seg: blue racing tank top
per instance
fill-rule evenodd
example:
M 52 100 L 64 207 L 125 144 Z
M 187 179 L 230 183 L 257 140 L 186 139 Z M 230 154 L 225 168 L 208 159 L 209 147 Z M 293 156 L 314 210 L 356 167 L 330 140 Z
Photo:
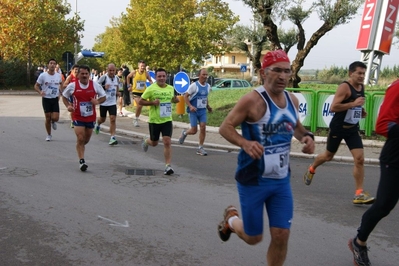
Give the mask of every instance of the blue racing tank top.
M 264 148 L 264 154 L 260 160 L 253 160 L 245 151 L 241 149 L 238 156 L 238 164 L 236 172 L 235 179 L 242 184 L 253 185 L 258 185 L 271 179 L 288 179 L 290 173 L 289 164 L 289 156 L 292 139 L 298 118 L 298 113 L 287 91 L 283 91 L 286 101 L 286 105 L 283 109 L 277 106 L 270 97 L 264 87 L 259 87 L 255 90 L 260 94 L 266 103 L 266 112 L 260 120 L 255 122 L 250 122 L 244 121 L 241 125 L 242 135 L 245 139 L 258 141 Z

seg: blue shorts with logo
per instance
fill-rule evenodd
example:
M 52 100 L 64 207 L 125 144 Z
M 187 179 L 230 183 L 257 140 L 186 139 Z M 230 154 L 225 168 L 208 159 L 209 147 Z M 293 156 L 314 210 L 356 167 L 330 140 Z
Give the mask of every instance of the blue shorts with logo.
M 207 123 L 207 109 L 205 108 L 200 108 L 202 109 L 197 109 L 197 111 L 196 112 L 192 112 L 188 111 L 189 115 L 190 123 L 191 127 L 197 127 L 197 124 L 200 123 Z
M 261 185 L 243 185 L 237 182 L 237 186 L 239 194 L 243 224 L 245 233 L 250 236 L 262 235 L 263 231 L 263 209 L 265 206 L 269 222 L 269 227 L 288 229 L 291 227 L 291 221 L 293 217 L 293 199 L 289 176 L 283 179 L 265 179 Z

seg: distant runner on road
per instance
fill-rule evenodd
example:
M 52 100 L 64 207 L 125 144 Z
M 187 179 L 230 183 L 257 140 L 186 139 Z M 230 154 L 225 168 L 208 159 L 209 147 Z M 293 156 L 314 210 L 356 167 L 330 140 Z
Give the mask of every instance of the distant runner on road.
M 57 123 L 59 119 L 59 97 L 62 83 L 62 79 L 61 74 L 55 71 L 57 63 L 55 59 L 50 59 L 48 63 L 48 71 L 41 74 L 38 78 L 33 88 L 42 96 L 42 104 L 45 115 L 45 127 L 47 134 L 45 141 L 51 141 L 52 139 L 51 128 L 56 131 L 57 127 Z

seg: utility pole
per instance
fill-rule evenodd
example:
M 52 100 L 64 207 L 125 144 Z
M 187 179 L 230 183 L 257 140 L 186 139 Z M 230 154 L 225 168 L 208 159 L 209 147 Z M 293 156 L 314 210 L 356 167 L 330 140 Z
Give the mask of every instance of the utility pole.
M 251 81 L 253 78 L 255 73 L 254 64 L 254 60 L 252 60 L 251 69 Z M 254 33 L 255 33 L 256 29 L 255 12 L 253 11 L 252 10 L 253 14 L 253 29 Z M 254 55 L 254 50 L 255 52 L 254 45 L 254 40 L 251 40 L 251 54 L 253 59 Z M 257 34 L 253 34 L 253 36 L 257 36 L 255 35 Z
M 78 44 L 75 40 L 74 47 L 74 64 L 76 64 L 78 57 L 77 59 L 78 55 Z M 75 18 L 77 18 L 77 11 L 78 13 L 77 8 L 78 10 L 77 5 L 77 0 L 75 0 Z

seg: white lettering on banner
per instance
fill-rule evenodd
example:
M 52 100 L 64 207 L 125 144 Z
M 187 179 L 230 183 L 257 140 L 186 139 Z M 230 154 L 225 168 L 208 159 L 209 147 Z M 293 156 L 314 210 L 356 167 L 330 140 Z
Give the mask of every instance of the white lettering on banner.
M 373 17 L 372 15 L 371 15 L 374 8 L 375 3 L 370 3 L 366 5 L 367 11 L 366 10 L 366 15 L 364 17 L 364 21 L 372 21 Z M 362 27 L 364 29 L 370 28 L 371 26 L 371 24 L 367 23 L 369 24 L 363 24 Z
M 299 107 L 298 109 L 300 121 L 302 123 L 305 119 L 307 115 L 308 111 L 306 98 L 304 97 L 302 93 L 292 93 L 295 95 L 299 102 Z
M 331 95 L 324 101 L 322 111 L 321 109 L 323 121 L 325 122 L 326 126 L 330 126 L 329 125 L 331 121 L 333 116 L 334 116 L 334 112 L 332 112 L 330 111 L 330 107 L 332 103 L 334 96 L 335 95 Z
M 391 9 L 391 11 L 388 15 L 386 19 L 386 22 L 390 23 L 391 25 L 389 28 L 385 22 L 385 26 L 384 29 L 389 32 L 393 32 L 394 26 L 394 20 L 392 19 L 391 18 L 395 12 L 396 11 L 396 7 L 392 5 L 390 5 L 387 7 Z

